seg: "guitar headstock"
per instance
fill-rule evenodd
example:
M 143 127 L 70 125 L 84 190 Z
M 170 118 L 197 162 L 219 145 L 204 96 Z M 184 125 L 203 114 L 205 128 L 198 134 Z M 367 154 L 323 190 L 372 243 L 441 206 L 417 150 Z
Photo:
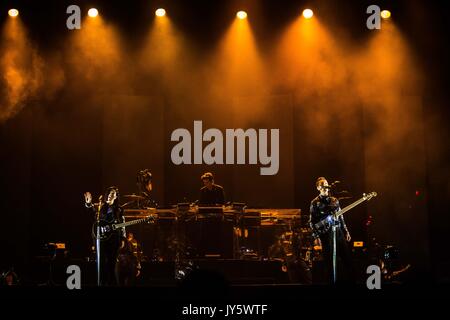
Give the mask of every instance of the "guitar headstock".
M 377 195 L 377 192 L 371 192 L 367 194 L 365 192 L 363 195 L 364 200 L 368 201 L 374 197 L 378 196 Z

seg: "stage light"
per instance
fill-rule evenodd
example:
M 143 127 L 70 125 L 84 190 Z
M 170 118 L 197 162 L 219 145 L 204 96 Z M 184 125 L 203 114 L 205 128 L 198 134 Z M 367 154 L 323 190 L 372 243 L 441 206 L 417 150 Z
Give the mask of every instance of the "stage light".
M 380 12 L 382 13 L 380 14 L 383 19 L 389 19 L 391 16 L 391 12 L 388 10 L 384 10 Z
M 310 9 L 306 9 L 302 11 L 304 12 L 302 13 L 304 18 L 308 19 L 312 18 L 313 14 L 313 11 Z
M 98 14 L 98 10 L 96 8 L 92 8 L 88 10 L 88 16 L 91 17 L 96 17 Z
M 161 8 L 160 8 L 155 11 L 155 15 L 159 17 L 162 17 L 166 15 L 166 13 L 165 9 Z
M 239 13 L 238 11 L 236 15 L 237 17 L 237 18 L 241 19 L 241 20 L 246 18 L 247 17 L 247 13 L 244 11 L 239 11 Z
M 19 15 L 19 11 L 16 9 L 10 9 L 8 12 L 9 16 L 13 17 L 17 17 Z

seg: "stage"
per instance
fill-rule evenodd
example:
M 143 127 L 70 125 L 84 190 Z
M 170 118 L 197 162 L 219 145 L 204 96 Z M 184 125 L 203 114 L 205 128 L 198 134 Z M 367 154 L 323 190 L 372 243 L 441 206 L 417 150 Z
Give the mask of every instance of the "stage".
M 213 311 L 200 303 L 214 292 L 221 298 L 261 305 L 252 309 L 261 316 L 265 299 L 295 306 L 297 299 L 380 299 L 384 297 L 439 298 L 450 282 L 449 226 L 448 203 L 450 198 L 449 64 L 449 3 L 412 1 L 365 1 L 242 0 L 222 1 L 190 0 L 113 2 L 104 0 L 7 0 L 0 3 L 0 231 L 0 291 L 9 290 L 11 297 L 78 298 L 82 296 L 154 296 L 161 301 L 177 297 L 177 314 L 211 316 Z M 197 305 L 183 304 L 198 294 Z

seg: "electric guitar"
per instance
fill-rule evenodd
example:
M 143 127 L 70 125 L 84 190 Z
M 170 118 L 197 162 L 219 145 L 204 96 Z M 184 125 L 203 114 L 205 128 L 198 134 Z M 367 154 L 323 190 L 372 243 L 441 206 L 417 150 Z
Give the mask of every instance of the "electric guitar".
M 333 221 L 336 220 L 345 213 L 350 210 L 362 203 L 371 199 L 377 196 L 377 192 L 372 192 L 368 194 L 363 193 L 363 197 L 349 205 L 338 211 L 330 215 L 317 223 L 313 225 L 313 228 L 321 233 L 326 232 L 330 227 L 333 223 Z M 334 215 L 334 219 L 333 218 Z
M 103 241 L 109 239 L 114 232 L 118 229 L 137 224 L 144 223 L 153 223 L 155 219 L 152 214 L 141 219 L 138 219 L 131 221 L 119 223 L 109 222 L 105 220 L 101 220 L 93 224 L 92 230 L 92 234 L 95 239 L 99 239 Z

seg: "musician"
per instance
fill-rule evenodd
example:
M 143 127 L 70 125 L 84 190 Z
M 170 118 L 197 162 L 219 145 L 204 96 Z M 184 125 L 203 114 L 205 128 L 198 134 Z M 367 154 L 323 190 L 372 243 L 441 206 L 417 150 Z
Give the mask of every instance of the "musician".
M 157 207 L 158 205 L 151 197 L 151 193 L 153 189 L 152 179 L 152 175 L 148 168 L 143 170 L 140 170 L 137 175 L 137 183 L 140 195 L 144 199 L 139 201 L 139 207 L 142 208 L 146 208 Z
M 140 274 L 141 268 L 140 262 L 141 264 L 143 252 L 142 251 L 141 246 L 137 240 L 132 232 L 128 232 L 127 235 L 127 239 L 129 243 L 131 243 L 132 248 L 133 250 L 133 254 L 136 256 L 137 260 L 137 271 L 136 276 L 137 278 Z
M 139 245 L 137 241 L 132 233 L 128 233 L 127 238 L 121 238 L 121 244 L 118 250 L 117 260 L 116 264 L 115 269 L 116 280 L 119 286 L 134 286 L 136 279 L 140 274 L 141 267 L 140 262 L 140 251 Z
M 280 236 L 273 245 L 269 247 L 268 252 L 268 256 L 270 260 L 277 260 L 283 262 L 282 269 L 283 273 L 288 271 L 287 266 L 288 254 L 288 250 L 286 250 L 286 246 L 284 244 L 284 236 Z
M 201 176 L 201 180 L 204 185 L 200 190 L 200 197 L 199 204 L 205 206 L 223 205 L 225 202 L 225 195 L 223 187 L 214 183 L 214 175 L 210 172 L 206 172 Z
M 281 235 L 273 245 L 269 247 L 268 256 L 270 260 L 277 260 L 282 262 L 282 271 L 287 272 L 289 280 L 293 283 L 312 284 L 312 277 L 311 270 L 303 259 L 293 251 L 290 248 L 291 244 L 290 241 L 286 241 L 285 235 Z
M 0 274 L 0 287 L 3 286 L 14 286 L 19 285 L 20 282 L 19 279 L 18 275 L 15 273 L 13 268 L 10 269 L 2 274 Z
M 125 234 L 124 227 L 111 232 L 111 236 L 107 239 L 100 242 L 100 284 L 110 286 L 116 284 L 115 275 L 115 267 L 119 249 L 121 245 L 121 241 Z M 124 222 L 123 210 L 120 205 L 119 200 L 119 191 L 117 187 L 109 187 L 103 198 L 107 200 L 104 202 L 100 200 L 97 209 L 92 202 L 92 196 L 90 192 L 85 192 L 85 206 L 95 212 L 98 216 L 97 218 L 108 223 L 119 223 Z
M 326 279 L 331 281 L 333 275 L 332 260 L 333 254 L 332 237 L 332 233 L 330 225 L 324 231 L 316 230 L 313 226 L 317 223 L 328 217 L 332 214 L 340 210 L 340 205 L 338 199 L 330 195 L 330 187 L 327 180 L 323 177 L 319 177 L 316 182 L 316 188 L 319 192 L 318 196 L 312 200 L 310 207 L 310 216 L 309 223 L 312 230 L 312 235 L 314 239 L 314 246 L 322 247 L 322 253 L 325 265 L 325 273 Z M 343 216 L 341 215 L 336 222 L 337 226 L 336 240 L 337 256 L 341 261 L 345 271 L 342 278 L 346 280 L 352 280 L 353 272 L 351 256 L 347 243 L 352 239 L 347 227 Z M 338 279 L 341 279 L 338 274 Z

